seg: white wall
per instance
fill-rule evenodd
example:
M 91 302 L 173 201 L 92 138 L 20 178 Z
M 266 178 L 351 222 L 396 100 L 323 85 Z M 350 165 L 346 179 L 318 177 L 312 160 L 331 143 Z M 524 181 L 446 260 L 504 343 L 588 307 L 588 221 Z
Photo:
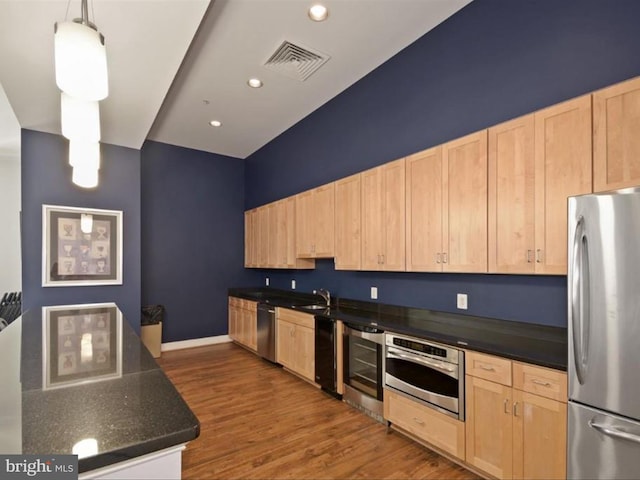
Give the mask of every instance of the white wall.
M 18 159 L 8 159 L 0 157 L 0 296 L 5 292 L 21 291 L 20 216 L 20 163 Z
M 21 277 L 20 221 L 21 199 L 21 171 L 20 152 L 20 126 L 7 98 L 2 85 L 0 85 L 0 296 L 7 292 L 21 291 Z

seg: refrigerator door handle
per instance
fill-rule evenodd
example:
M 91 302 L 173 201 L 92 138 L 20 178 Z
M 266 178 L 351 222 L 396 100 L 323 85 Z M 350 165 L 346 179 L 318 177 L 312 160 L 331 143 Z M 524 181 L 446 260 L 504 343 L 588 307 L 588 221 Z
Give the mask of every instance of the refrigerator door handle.
M 577 378 L 580 384 L 584 384 L 587 364 L 589 325 L 589 300 L 588 296 L 589 288 L 589 274 L 588 245 L 583 216 L 579 216 L 576 224 L 573 243 L 571 264 L 572 268 L 571 303 L 571 318 L 573 334 L 573 344 L 574 362 Z
M 621 430 L 615 427 L 600 424 L 594 422 L 594 419 L 590 419 L 588 423 L 590 427 L 606 435 L 616 438 L 630 441 L 636 443 L 640 443 L 640 435 L 638 435 Z

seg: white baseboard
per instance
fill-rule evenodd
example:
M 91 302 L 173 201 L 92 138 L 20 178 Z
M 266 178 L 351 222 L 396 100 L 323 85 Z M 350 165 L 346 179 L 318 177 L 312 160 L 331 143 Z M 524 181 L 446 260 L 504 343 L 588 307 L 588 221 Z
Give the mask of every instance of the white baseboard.
M 221 336 L 216 336 L 180 341 L 176 341 L 172 342 L 162 343 L 161 347 L 161 351 L 168 351 L 184 349 L 197 347 L 232 342 L 231 338 L 227 335 L 219 335 Z

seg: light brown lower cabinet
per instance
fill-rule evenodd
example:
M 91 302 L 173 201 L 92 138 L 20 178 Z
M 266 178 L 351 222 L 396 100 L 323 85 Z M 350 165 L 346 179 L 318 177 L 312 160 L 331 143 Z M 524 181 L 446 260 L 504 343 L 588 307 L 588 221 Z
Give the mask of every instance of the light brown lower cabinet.
M 410 435 L 460 459 L 464 460 L 465 446 L 465 428 L 464 423 L 394 392 L 384 389 L 384 418 Z
M 567 412 L 566 400 L 567 385 L 565 372 L 508 360 L 474 352 L 466 352 L 466 463 L 494 477 L 502 479 L 566 479 L 566 430 Z
M 291 371 L 313 382 L 315 378 L 315 321 L 313 315 L 282 308 L 277 308 L 276 345 L 276 361 Z
M 257 302 L 233 297 L 229 297 L 228 322 L 228 334 L 232 340 L 254 351 L 257 349 Z

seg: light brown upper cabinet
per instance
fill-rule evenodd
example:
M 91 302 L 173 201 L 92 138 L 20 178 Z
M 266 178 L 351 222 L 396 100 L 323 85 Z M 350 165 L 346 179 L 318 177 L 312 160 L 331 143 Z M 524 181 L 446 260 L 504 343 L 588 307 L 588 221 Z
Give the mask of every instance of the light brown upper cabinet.
M 403 158 L 366 171 L 361 174 L 361 182 L 362 242 L 362 270 L 378 270 L 405 271 L 405 159 Z
M 640 77 L 594 92 L 593 97 L 593 190 L 597 192 L 640 185 Z
M 413 155 L 407 158 L 407 194 L 406 198 L 407 218 L 407 271 L 487 272 L 487 131 L 483 130 Z
M 310 269 L 315 267 L 315 261 L 311 259 L 302 259 L 296 258 L 295 251 L 295 197 L 289 197 L 245 212 L 245 267 L 254 268 L 277 268 Z
M 490 128 L 488 132 L 488 170 L 489 174 L 488 181 L 489 192 L 488 199 L 488 245 L 489 273 L 535 273 L 535 197 L 534 114 L 530 114 Z
M 360 173 L 340 180 L 335 183 L 335 194 L 336 198 L 335 209 L 335 269 L 340 270 L 361 270 L 361 182 Z
M 244 248 L 244 266 L 248 268 L 256 267 L 257 263 L 257 243 L 255 239 L 256 233 L 256 209 L 252 209 L 244 212 L 244 241 L 245 239 Z
M 442 146 L 437 146 L 410 156 L 406 158 L 406 237 L 407 271 L 442 271 L 442 231 Z
M 257 208 L 257 253 L 257 265 L 261 267 L 269 266 L 269 205 L 265 205 Z
M 516 273 L 565 274 L 567 261 L 567 196 L 591 192 L 591 101 L 588 95 L 504 123 L 489 129 L 489 271 L 493 273 Z
M 296 195 L 295 213 L 296 231 L 296 256 L 300 258 L 329 258 L 334 257 L 334 242 L 335 184 L 331 183 Z
M 315 268 L 315 260 L 309 259 L 297 258 L 296 253 L 296 231 L 295 226 L 296 218 L 296 200 L 295 196 L 291 196 L 279 201 L 278 229 L 280 254 L 282 258 L 281 266 L 284 268 L 305 269 L 311 269 Z
M 535 272 L 546 274 L 566 274 L 567 262 L 567 197 L 588 193 L 592 191 L 592 158 L 591 95 L 586 95 L 539 111 L 534 114 L 535 142 Z
M 443 271 L 454 272 L 487 272 L 487 130 L 483 130 L 442 145 L 443 146 Z

